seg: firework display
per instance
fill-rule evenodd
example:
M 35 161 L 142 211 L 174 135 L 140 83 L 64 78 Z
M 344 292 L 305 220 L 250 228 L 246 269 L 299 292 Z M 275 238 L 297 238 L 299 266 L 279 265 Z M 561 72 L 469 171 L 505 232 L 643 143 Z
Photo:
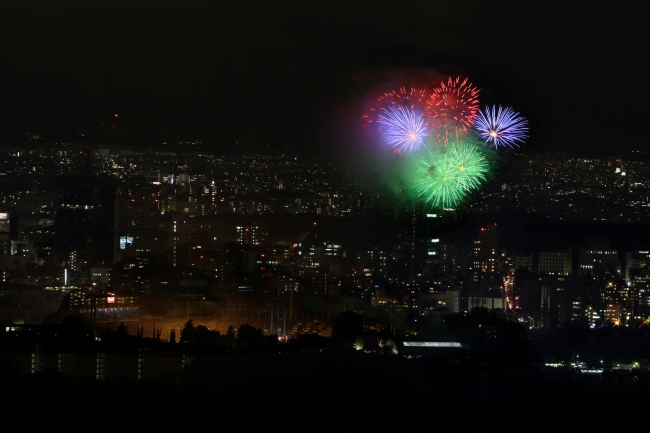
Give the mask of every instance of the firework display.
M 508 107 L 503 108 L 494 106 L 491 107 L 487 106 L 484 112 L 480 112 L 474 121 L 474 125 L 480 136 L 485 140 L 486 144 L 490 144 L 497 148 L 505 145 L 511 147 L 518 146 L 518 142 L 522 142 L 527 136 L 526 134 L 528 130 L 527 124 L 527 120 Z
M 451 210 L 464 205 L 491 177 L 495 167 L 496 155 L 502 149 L 512 149 L 522 144 L 527 137 L 529 122 L 510 107 L 488 106 L 483 111 L 479 110 L 479 90 L 468 79 L 459 76 L 446 78 L 430 83 L 430 88 L 410 88 L 404 87 L 382 93 L 364 115 L 365 125 L 372 133 L 372 137 L 393 149 L 401 163 L 392 165 L 395 169 L 383 173 L 382 178 L 393 178 L 401 194 L 407 193 L 415 201 L 432 208 Z
M 478 111 L 478 96 L 479 90 L 469 83 L 467 78 L 461 80 L 461 76 L 454 79 L 450 78 L 434 89 L 427 102 L 426 112 L 429 117 L 428 121 L 430 126 L 435 132 L 437 141 L 446 143 L 451 139 L 459 139 L 460 135 L 466 133 L 471 126 Z
M 429 96 L 429 93 L 424 89 L 411 88 L 401 87 L 400 89 L 387 92 L 380 96 L 378 99 L 381 105 L 382 101 L 386 104 L 398 104 L 424 107 Z
M 462 202 L 467 195 L 479 189 L 481 183 L 487 179 L 490 168 L 487 159 L 479 147 L 470 144 L 452 143 L 442 155 L 431 152 L 424 153 L 420 158 L 416 169 L 418 179 L 414 186 L 418 194 L 435 207 L 454 208 Z
M 381 136 L 385 129 L 385 124 L 380 120 L 386 116 L 386 112 L 391 108 L 404 107 L 422 115 L 425 113 L 426 103 L 429 97 L 429 92 L 423 89 L 401 87 L 400 89 L 385 92 L 378 97 L 368 111 L 363 115 L 364 121 L 364 126 L 375 135 Z
M 410 150 L 417 148 L 423 143 L 428 131 L 423 120 L 422 115 L 416 113 L 413 109 L 400 106 L 394 107 L 392 106 L 379 115 L 379 123 L 385 126 L 385 138 L 388 144 L 399 151 Z

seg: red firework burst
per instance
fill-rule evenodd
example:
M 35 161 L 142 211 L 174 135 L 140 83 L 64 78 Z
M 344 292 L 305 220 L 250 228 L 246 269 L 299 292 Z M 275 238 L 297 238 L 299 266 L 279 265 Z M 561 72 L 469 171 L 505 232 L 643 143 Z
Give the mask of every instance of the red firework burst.
M 373 129 L 379 125 L 376 123 L 380 115 L 391 106 L 398 106 L 411 107 L 416 113 L 424 114 L 430 93 L 423 89 L 401 87 L 401 88 L 384 93 L 378 97 L 375 103 L 363 116 L 364 126 Z
M 461 134 L 465 133 L 472 124 L 478 112 L 478 96 L 479 90 L 470 83 L 467 78 L 463 79 L 459 77 L 453 79 L 449 77 L 446 83 L 444 81 L 434 89 L 427 102 L 426 113 L 428 117 L 428 125 L 434 132 L 437 141 L 447 143 L 450 138 L 458 139 Z

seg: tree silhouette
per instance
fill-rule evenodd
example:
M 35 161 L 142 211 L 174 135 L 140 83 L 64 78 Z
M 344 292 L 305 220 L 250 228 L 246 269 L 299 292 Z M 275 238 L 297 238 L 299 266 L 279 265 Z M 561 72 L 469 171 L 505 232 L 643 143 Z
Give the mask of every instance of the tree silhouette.
M 332 336 L 334 339 L 353 342 L 357 336 L 361 334 L 363 329 L 363 317 L 355 314 L 354 312 L 349 311 L 345 311 L 335 318 L 333 325 Z
M 260 346 L 264 339 L 263 331 L 248 324 L 244 324 L 239 327 L 237 338 L 237 342 L 240 347 L 255 347 Z
M 193 339 L 195 332 L 196 328 L 193 324 L 191 317 L 185 324 L 183 328 L 180 333 L 180 342 L 187 342 L 191 343 Z

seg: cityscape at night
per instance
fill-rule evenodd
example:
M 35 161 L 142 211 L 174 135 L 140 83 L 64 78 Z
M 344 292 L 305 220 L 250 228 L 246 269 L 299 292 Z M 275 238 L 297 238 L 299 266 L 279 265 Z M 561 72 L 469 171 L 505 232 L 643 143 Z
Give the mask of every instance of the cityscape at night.
M 641 37 L 637 6 L 582 11 L 578 6 L 509 5 L 502 1 L 426 6 L 407 23 L 406 16 L 380 3 L 366 9 L 354 5 L 244 2 L 70 2 L 39 2 L 32 10 L 14 1 L 0 7 L 0 246 L 0 403 L 5 407 L 74 412 L 77 420 L 95 420 L 97 410 L 128 414 L 151 429 L 173 421 L 194 429 L 225 419 L 236 428 L 258 428 L 279 421 L 300 427 L 421 428 L 426 425 L 467 430 L 511 423 L 530 431 L 629 425 L 616 422 L 625 413 L 643 412 L 650 379 L 650 166 L 644 128 L 646 88 L 632 89 L 643 71 L 627 54 L 647 51 L 650 39 Z M 499 63 L 477 43 L 487 31 L 489 45 L 503 49 Z M 462 17 L 472 31 L 454 32 L 451 20 Z M 427 13 L 441 17 L 429 34 Z

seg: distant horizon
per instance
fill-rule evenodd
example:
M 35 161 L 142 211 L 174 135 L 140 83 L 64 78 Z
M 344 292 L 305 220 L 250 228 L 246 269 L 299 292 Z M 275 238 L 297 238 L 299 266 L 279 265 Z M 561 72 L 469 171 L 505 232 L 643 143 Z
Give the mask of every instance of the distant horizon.
M 237 149 L 254 150 L 273 152 L 292 152 L 297 154 L 301 153 L 316 156 L 331 156 L 342 157 L 341 149 L 332 149 L 324 146 L 310 147 L 295 145 L 275 145 L 254 140 L 237 142 L 230 142 L 225 139 L 218 141 L 211 139 L 205 139 L 189 137 L 166 141 L 132 142 L 104 141 L 94 141 L 82 139 L 73 140 L 62 137 L 49 139 L 45 135 L 34 140 L 28 140 L 32 133 L 16 134 L 9 134 L 0 132 L 0 148 L 10 148 L 19 145 L 30 145 L 34 146 L 55 144 L 87 146 L 91 149 L 98 147 L 117 147 L 159 151 L 192 152 L 208 152 L 228 150 L 232 153 L 237 153 Z M 502 153 L 509 156 L 544 155 L 556 154 L 574 158 L 591 158 L 638 157 L 638 161 L 650 160 L 649 151 L 640 149 L 628 149 L 613 153 L 614 148 L 609 148 L 600 149 L 592 148 L 590 152 L 579 150 L 531 149 L 523 146 Z M 201 147 L 194 149 L 187 148 L 177 149 L 173 147 L 186 145 L 193 142 Z M 12 136 L 17 141 L 12 144 L 11 139 L 7 140 L 6 136 Z

